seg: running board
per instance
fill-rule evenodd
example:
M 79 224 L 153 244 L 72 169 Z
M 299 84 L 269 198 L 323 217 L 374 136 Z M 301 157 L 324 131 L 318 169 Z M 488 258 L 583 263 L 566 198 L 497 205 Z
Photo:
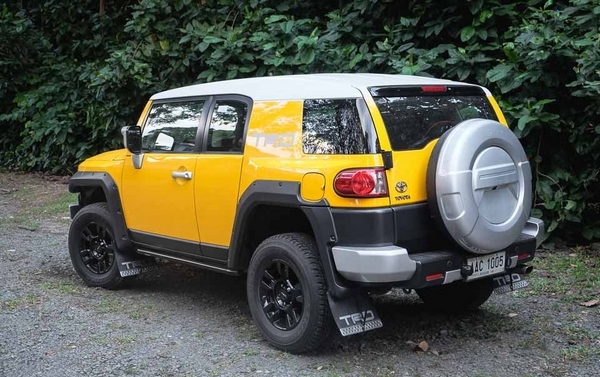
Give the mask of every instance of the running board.
M 138 248 L 137 251 L 138 253 L 143 255 L 162 258 L 179 262 L 192 265 L 198 267 L 209 270 L 234 276 L 239 276 L 240 272 L 236 270 L 232 270 L 227 268 L 212 265 L 193 260 L 153 251 Z

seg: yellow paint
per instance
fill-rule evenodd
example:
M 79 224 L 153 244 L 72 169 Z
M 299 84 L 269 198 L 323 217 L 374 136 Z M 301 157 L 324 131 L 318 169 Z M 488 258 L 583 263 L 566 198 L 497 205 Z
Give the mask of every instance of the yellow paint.
M 370 94 L 368 90 L 364 89 L 361 92 L 363 96 L 372 118 L 379 139 L 379 143 L 381 150 L 388 151 L 392 150 L 391 144 L 387 136 L 387 132 L 384 121 L 374 100 Z
M 389 199 L 390 205 L 402 205 L 425 201 L 427 198 L 425 181 L 428 162 L 434 145 L 436 141 L 433 141 L 420 150 L 398 151 L 392 151 L 393 167 L 394 168 L 386 171 L 386 176 L 388 184 Z M 363 90 L 362 92 L 372 117 L 379 139 L 382 150 L 391 151 L 392 150 L 383 119 L 375 102 L 367 90 Z M 406 192 L 402 193 L 397 192 L 395 188 L 397 182 L 405 182 L 408 188 Z
M 326 181 L 325 178 L 322 174 L 316 173 L 308 173 L 303 176 L 301 187 L 301 195 L 304 200 L 308 201 L 312 201 L 316 202 L 321 200 L 324 197 Z
M 438 139 L 436 139 L 427 144 L 425 147 L 419 150 L 393 151 L 393 169 L 387 170 L 386 174 L 391 205 L 402 205 L 426 201 L 427 200 L 426 187 L 426 182 L 427 168 L 432 151 Z M 383 120 L 375 102 L 367 90 L 361 90 L 370 112 L 377 132 L 382 150 L 392 150 Z M 506 125 L 506 121 L 497 103 L 493 97 L 489 96 L 488 98 L 500 122 Z M 400 182 L 405 182 L 408 188 L 405 192 L 401 193 L 396 190 L 395 185 Z
M 318 172 L 324 176 L 326 183 L 324 191 L 324 196 L 332 207 L 379 207 L 386 206 L 390 203 L 388 198 L 346 198 L 338 196 L 334 191 L 333 182 L 336 175 L 343 170 L 351 168 L 372 167 L 379 167 L 383 165 L 380 154 L 360 155 L 311 155 L 302 153 L 302 115 L 303 101 L 256 101 L 254 105 L 250 121 L 241 176 L 239 196 L 256 180 L 276 180 L 298 182 L 302 182 L 304 175 L 313 172 Z M 262 136 L 266 134 L 277 134 L 281 136 L 275 140 L 268 140 Z
M 194 185 L 198 178 L 195 172 L 197 154 L 145 153 L 142 169 L 135 169 L 129 155 L 123 162 L 123 169 L 121 193 L 123 207 L 126 223 L 129 229 L 136 230 L 168 237 L 198 242 L 200 241 L 196 220 L 196 214 Z M 172 178 L 172 171 L 189 171 L 193 173 L 192 180 L 176 179 Z
M 245 155 L 259 156 L 264 157 L 269 156 L 281 158 L 300 158 L 302 155 L 302 115 L 303 101 L 260 101 L 254 103 L 252 113 L 249 122 L 246 140 Z M 277 138 L 265 137 L 265 135 L 276 135 L 281 135 Z
M 393 152 L 393 156 L 394 168 L 387 171 L 388 184 L 390 195 L 390 200 L 392 205 L 401 205 L 420 202 L 427 200 L 426 187 L 426 178 L 427 168 L 432 151 L 437 141 L 437 140 L 431 142 L 422 149 L 398 152 Z M 403 193 L 396 191 L 396 184 L 400 182 L 405 182 L 407 186 L 407 190 Z
M 120 161 L 124 160 L 126 155 L 128 152 L 124 149 L 120 149 L 118 150 L 110 151 L 99 154 L 91 157 L 85 160 L 79 167 L 79 171 L 91 171 L 95 170 L 90 167 L 97 166 L 105 166 L 107 161 Z
M 238 192 L 243 156 L 232 154 L 200 154 L 197 158 L 194 180 L 195 184 L 195 196 L 196 214 L 201 242 L 216 245 L 229 246 L 236 213 Z
M 89 158 L 82 162 L 78 167 L 78 172 L 103 172 L 101 174 L 109 174 L 119 189 L 121 201 L 123 201 L 122 193 L 120 189 L 121 176 L 123 167 L 123 164 L 127 151 L 123 149 L 106 152 Z
M 137 125 L 141 127 L 142 125 L 143 127 L 146 118 L 151 108 L 152 104 L 152 100 L 149 100 L 145 106 L 138 120 Z
M 269 180 L 301 182 L 300 194 L 304 200 L 316 202 L 324 198 L 334 207 L 354 208 L 358 207 L 373 208 L 422 202 L 426 200 L 426 173 L 430 156 L 437 140 L 432 141 L 421 150 L 401 151 L 393 152 L 393 169 L 386 171 L 389 197 L 379 198 L 344 198 L 335 193 L 333 183 L 337 174 L 345 169 L 383 167 L 381 154 L 355 155 L 305 155 L 302 150 L 302 101 L 288 101 L 255 101 L 246 136 L 244 154 L 190 154 L 146 153 L 141 169 L 134 169 L 129 152 L 123 149 L 101 154 L 87 160 L 79 166 L 79 171 L 101 171 L 111 175 L 119 189 L 127 226 L 131 229 L 174 238 L 222 246 L 229 246 L 239 199 L 255 180 Z M 382 150 L 390 151 L 391 147 L 382 117 L 373 99 L 366 89 L 361 91 L 372 117 Z M 172 171 L 192 171 L 192 180 L 172 179 Z M 501 123 L 507 124 L 496 100 L 490 96 L 489 100 Z M 137 124 L 143 125 L 153 102 L 149 100 Z M 396 192 L 396 183 L 404 181 L 408 187 L 405 193 Z
M 497 102 L 493 96 L 489 96 L 487 97 L 492 107 L 498 118 L 499 122 L 508 127 L 508 124 Z

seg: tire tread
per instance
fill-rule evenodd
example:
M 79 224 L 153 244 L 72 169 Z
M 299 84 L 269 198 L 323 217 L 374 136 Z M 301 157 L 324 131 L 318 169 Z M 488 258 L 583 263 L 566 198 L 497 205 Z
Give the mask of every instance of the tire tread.
M 313 238 L 307 234 L 301 233 L 284 233 L 269 237 L 258 246 L 257 251 L 274 242 L 280 242 L 289 245 L 293 245 L 296 251 L 300 253 L 301 258 L 306 262 L 310 270 L 312 280 L 316 283 L 318 292 L 317 303 L 317 323 L 309 338 L 300 344 L 297 344 L 292 347 L 286 347 L 286 351 L 293 353 L 305 353 L 314 350 L 320 346 L 329 335 L 331 331 L 331 327 L 330 312 L 327 295 L 328 290 L 320 258 L 317 253 L 317 247 Z
M 76 222 L 77 219 L 87 214 L 93 214 L 101 217 L 111 226 L 109 205 L 105 202 L 97 202 L 85 206 L 77 213 L 73 219 L 72 224 Z M 111 290 L 117 289 L 123 286 L 126 280 L 126 279 L 121 276 L 117 267 L 117 273 L 108 282 L 102 283 L 95 283 L 88 280 L 82 275 L 82 273 L 76 265 L 75 267 L 75 262 L 72 262 L 78 274 L 88 286 L 99 287 Z M 69 248 L 71 248 L 72 235 L 69 231 Z M 113 236 L 113 243 L 114 241 L 114 230 L 111 236 Z M 75 258 L 72 254 L 70 258 Z

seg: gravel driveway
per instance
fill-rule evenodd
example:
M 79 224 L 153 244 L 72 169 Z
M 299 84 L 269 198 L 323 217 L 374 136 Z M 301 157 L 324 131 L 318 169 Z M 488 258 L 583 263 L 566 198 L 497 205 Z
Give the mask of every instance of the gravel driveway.
M 172 263 L 161 263 L 159 270 L 136 279 L 127 290 L 109 291 L 84 286 L 72 268 L 67 252 L 67 233 L 69 222 L 64 204 L 69 201 L 64 184 L 34 176 L 0 173 L 0 376 L 216 376 L 220 375 L 341 376 L 600 376 L 600 310 L 598 306 L 587 308 L 561 297 L 531 292 L 494 296 L 477 313 L 452 316 L 427 312 L 416 296 L 396 291 L 376 298 L 375 303 L 384 322 L 384 329 L 352 337 L 333 336 L 319 353 L 297 356 L 275 350 L 261 339 L 252 322 L 245 298 L 245 281 Z M 425 340 L 429 347 L 426 352 L 415 352 L 415 344 Z

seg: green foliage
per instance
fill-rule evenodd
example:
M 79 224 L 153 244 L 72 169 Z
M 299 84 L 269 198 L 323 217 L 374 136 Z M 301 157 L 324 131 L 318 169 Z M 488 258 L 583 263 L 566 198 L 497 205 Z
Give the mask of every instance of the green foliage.
M 98 1 L 47 0 L 42 5 L 21 10 L 16 2 L 5 5 L 0 16 L 0 125 L 0 166 L 25 170 L 70 171 L 86 157 L 117 146 L 120 127 L 133 123 L 147 99 L 155 92 L 192 83 L 244 77 L 315 72 L 381 72 L 435 76 L 485 85 L 497 96 L 513 131 L 521 138 L 531 160 L 536 188 L 534 215 L 543 216 L 551 230 L 574 237 L 600 238 L 600 186 L 597 180 L 600 168 L 600 36 L 599 32 L 600 6 L 596 0 L 524 0 L 507 3 L 499 0 L 447 1 L 442 6 L 431 0 L 416 2 L 395 2 L 380 0 L 329 1 L 219 0 L 144 0 L 133 2 L 107 2 L 106 14 L 98 15 Z

